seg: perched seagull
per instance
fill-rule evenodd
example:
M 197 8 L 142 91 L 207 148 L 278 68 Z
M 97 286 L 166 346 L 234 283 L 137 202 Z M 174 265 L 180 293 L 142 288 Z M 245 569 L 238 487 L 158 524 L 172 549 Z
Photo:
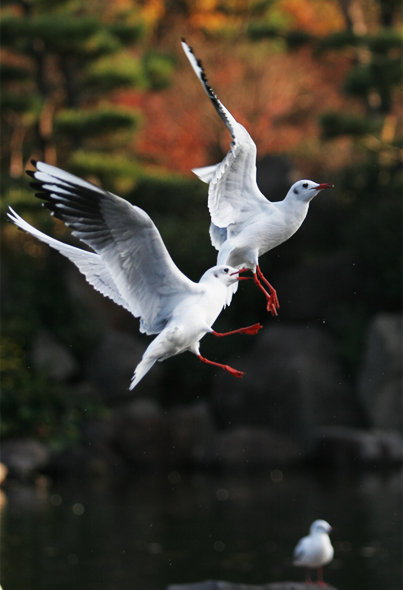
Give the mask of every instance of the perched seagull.
M 154 223 L 144 211 L 121 198 L 71 174 L 45 163 L 32 161 L 37 170 L 26 172 L 37 181 L 30 185 L 41 191 L 35 195 L 44 200 L 47 208 L 73 230 L 73 234 L 96 252 L 89 252 L 61 242 L 44 234 L 25 221 L 10 207 L 9 218 L 16 226 L 49 245 L 71 260 L 94 288 L 140 319 L 140 332 L 148 334 L 159 334 L 148 347 L 135 370 L 130 387 L 134 388 L 155 363 L 188 350 L 198 356 L 201 361 L 221 368 L 238 378 L 244 374 L 228 366 L 210 361 L 200 355 L 199 342 L 207 332 L 219 337 L 237 333 L 255 335 L 262 326 L 258 324 L 225 333 L 217 333 L 211 327 L 225 305 L 228 287 L 243 278 L 238 275 L 243 271 L 227 265 L 218 265 L 206 271 L 198 283 L 194 283 L 179 270 L 172 260 Z
M 300 539 L 294 551 L 293 558 L 293 565 L 306 568 L 306 583 L 312 583 L 310 576 L 310 568 L 317 568 L 318 573 L 317 580 L 317 584 L 321 586 L 326 586 L 323 580 L 323 571 L 322 566 L 327 564 L 333 560 L 334 551 L 328 534 L 333 529 L 325 520 L 316 520 L 311 525 L 309 535 Z
M 265 294 L 267 299 L 267 310 L 276 316 L 279 305 L 276 291 L 262 274 L 259 265 L 259 257 L 288 239 L 299 229 L 307 214 L 310 202 L 321 190 L 334 187 L 326 183 L 319 184 L 309 180 L 300 180 L 292 186 L 283 201 L 273 203 L 267 200 L 258 187 L 256 179 L 256 146 L 246 129 L 238 123 L 217 97 L 208 82 L 201 62 L 195 56 L 192 50 L 183 38 L 182 43 L 183 49 L 210 100 L 232 136 L 231 148 L 223 161 L 215 165 L 193 169 L 194 173 L 204 182 L 209 183 L 208 204 L 211 218 L 210 235 L 213 246 L 218 250 L 217 264 L 228 264 L 237 268 L 246 267 L 253 271 L 254 281 Z M 229 289 L 228 305 L 237 288 L 236 284 Z

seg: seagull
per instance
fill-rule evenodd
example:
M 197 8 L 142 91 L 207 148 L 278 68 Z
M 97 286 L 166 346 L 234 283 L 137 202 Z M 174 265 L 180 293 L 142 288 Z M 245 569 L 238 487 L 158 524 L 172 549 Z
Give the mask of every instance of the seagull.
M 243 269 L 234 268 L 229 265 L 217 265 L 206 271 L 197 284 L 193 282 L 178 269 L 171 258 L 157 228 L 146 212 L 123 199 L 87 181 L 46 163 L 31 161 L 37 170 L 26 172 L 36 181 L 30 185 L 40 191 L 35 195 L 43 200 L 53 216 L 60 219 L 73 230 L 73 235 L 92 248 L 92 252 L 63 243 L 43 233 L 25 221 L 10 206 L 8 216 L 16 226 L 57 250 L 73 262 L 94 288 L 140 319 L 140 332 L 148 334 L 158 334 L 145 351 L 135 370 L 130 386 L 131 390 L 138 384 L 155 363 L 186 351 L 192 352 L 203 362 L 223 369 L 239 379 L 244 373 L 228 366 L 208 360 L 200 355 L 199 342 L 207 332 L 219 337 L 238 333 L 254 335 L 262 328 L 259 324 L 224 333 L 218 333 L 211 327 L 225 305 L 228 287 L 245 277 L 238 276 Z
M 321 190 L 334 187 L 327 183 L 317 183 L 310 180 L 301 180 L 292 185 L 283 201 L 271 203 L 259 190 L 256 179 L 256 145 L 245 128 L 238 123 L 217 97 L 207 80 L 201 61 L 196 58 L 191 47 L 182 38 L 182 47 L 193 69 L 216 110 L 231 134 L 231 148 L 222 162 L 217 164 L 192 170 L 201 180 L 209 184 L 208 199 L 208 206 L 211 218 L 210 235 L 212 244 L 218 251 L 217 264 L 228 264 L 237 268 L 244 267 L 252 269 L 254 282 L 265 294 L 267 301 L 267 310 L 276 316 L 279 305 L 276 291 L 264 276 L 259 266 L 259 257 L 287 240 L 299 229 L 307 214 L 310 202 Z M 230 287 L 227 305 L 231 302 L 232 295 L 237 289 L 237 284 Z
M 323 570 L 322 566 L 327 564 L 333 560 L 334 552 L 328 533 L 333 529 L 325 520 L 316 520 L 311 524 L 309 536 L 301 538 L 294 550 L 293 559 L 293 565 L 306 568 L 306 583 L 312 583 L 310 576 L 310 568 L 317 568 L 318 573 L 317 580 L 317 585 L 325 587 L 326 585 L 323 580 Z

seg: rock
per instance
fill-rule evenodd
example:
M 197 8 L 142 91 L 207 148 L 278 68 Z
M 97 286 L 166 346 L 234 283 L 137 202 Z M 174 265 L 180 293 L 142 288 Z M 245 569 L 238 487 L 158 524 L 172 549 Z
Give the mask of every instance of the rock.
M 209 406 L 203 402 L 198 402 L 191 405 L 183 405 L 175 406 L 167 413 L 167 423 L 169 458 L 169 463 L 173 465 L 191 465 L 204 463 L 208 448 L 211 444 L 214 437 L 215 428 Z
M 78 371 L 79 366 L 76 360 L 70 351 L 63 345 L 49 332 L 45 330 L 41 330 L 34 339 L 32 349 L 32 360 L 33 364 L 36 368 L 46 370 L 50 377 L 58 381 L 65 381 L 74 376 Z
M 299 462 L 304 456 L 304 449 L 290 438 L 279 434 L 270 429 L 256 426 L 240 426 L 216 433 L 208 450 L 205 461 L 209 465 L 219 465 L 225 468 L 237 468 L 247 467 L 251 468 L 264 465 L 269 466 L 281 465 Z
M 312 457 L 327 465 L 331 465 L 339 467 L 356 468 L 357 466 L 386 465 L 403 465 L 403 439 L 401 433 L 397 431 L 365 430 L 348 428 L 340 427 L 324 427 L 316 430 L 312 450 Z
M 22 479 L 30 478 L 35 472 L 43 470 L 48 464 L 50 457 L 50 453 L 47 447 L 43 444 L 31 438 L 15 438 L 6 440 L 2 444 L 2 461 L 7 468 L 11 477 L 16 477 Z
M 236 380 L 228 374 L 220 374 L 217 379 L 217 386 L 213 391 L 212 400 L 213 408 L 219 415 L 223 425 L 257 425 L 269 428 L 308 443 L 313 429 L 318 426 L 341 424 L 351 426 L 356 425 L 359 420 L 353 400 L 351 384 L 344 377 L 333 340 L 326 329 L 308 326 L 299 327 L 275 323 L 255 339 L 253 349 L 241 359 L 228 359 L 228 365 L 235 365 L 247 374 L 242 380 Z
M 146 391 L 148 395 L 157 394 L 161 373 L 157 362 L 144 379 L 132 393 L 129 389 L 130 383 L 136 366 L 141 359 L 147 343 L 124 332 L 112 331 L 107 334 L 89 358 L 86 369 L 88 379 L 95 384 L 107 402 L 116 401 L 123 398 L 142 396 Z
M 401 430 L 403 426 L 402 417 L 402 315 L 381 313 L 374 318 L 369 328 L 366 340 L 362 366 L 359 375 L 358 392 L 367 418 L 370 425 L 376 428 Z
M 132 401 L 118 409 L 115 413 L 113 419 L 114 426 L 113 447 L 129 464 L 139 465 L 144 467 L 157 466 L 164 463 L 168 451 L 167 446 L 166 416 L 158 404 L 152 400 L 144 398 Z
M 270 583 L 262 585 L 239 584 L 223 581 L 214 581 L 208 580 L 208 581 L 185 584 L 177 584 L 169 585 L 166 590 L 309 590 L 321 587 L 316 584 L 308 584 L 288 581 L 282 582 Z M 334 587 L 327 584 L 326 586 L 327 590 L 338 590 Z

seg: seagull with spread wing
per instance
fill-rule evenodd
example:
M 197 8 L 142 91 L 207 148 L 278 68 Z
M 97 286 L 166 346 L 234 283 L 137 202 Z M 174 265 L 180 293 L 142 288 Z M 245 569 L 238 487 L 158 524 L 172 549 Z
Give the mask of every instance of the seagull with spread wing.
M 270 202 L 259 190 L 256 179 L 256 146 L 246 129 L 238 123 L 217 97 L 208 82 L 201 62 L 195 56 L 191 47 L 182 39 L 182 47 L 193 69 L 216 110 L 231 134 L 231 148 L 223 161 L 215 165 L 193 169 L 194 173 L 203 181 L 209 184 L 208 205 L 211 218 L 210 235 L 213 246 L 218 250 L 217 264 L 228 264 L 237 268 L 246 267 L 252 270 L 254 281 L 265 294 L 267 301 L 267 310 L 276 316 L 279 305 L 276 291 L 264 276 L 259 266 L 259 257 L 288 239 L 299 229 L 307 214 L 310 201 L 322 190 L 334 186 L 327 183 L 319 184 L 309 180 L 300 180 L 292 186 L 282 202 Z M 228 305 L 238 285 L 234 285 L 229 288 Z
M 36 181 L 30 185 L 39 190 L 36 196 L 44 200 L 47 208 L 73 230 L 73 235 L 92 248 L 91 252 L 66 244 L 46 235 L 25 221 L 10 207 L 9 218 L 16 226 L 57 250 L 72 261 L 93 287 L 140 319 L 140 332 L 159 335 L 149 345 L 135 371 L 129 389 L 134 388 L 155 363 L 186 351 L 194 353 L 201 361 L 221 368 L 238 378 L 244 374 L 228 366 L 208 360 L 200 355 L 199 342 L 207 332 L 218 337 L 238 333 L 255 335 L 262 326 L 258 324 L 225 333 L 215 332 L 211 327 L 226 303 L 228 287 L 243 278 L 238 275 L 244 270 L 234 268 L 229 265 L 218 265 L 206 271 L 197 284 L 193 282 L 180 271 L 172 260 L 155 225 L 147 213 L 123 199 L 67 172 L 42 162 L 33 162 L 36 170 L 26 172 Z

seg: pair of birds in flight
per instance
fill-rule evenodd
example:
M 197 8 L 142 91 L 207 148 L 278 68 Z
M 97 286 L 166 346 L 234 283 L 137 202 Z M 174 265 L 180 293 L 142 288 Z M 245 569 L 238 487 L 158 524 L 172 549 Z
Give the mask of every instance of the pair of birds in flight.
M 30 185 L 39 191 L 36 196 L 44 200 L 51 213 L 73 230 L 72 234 L 92 248 L 92 253 L 61 242 L 44 234 L 25 221 L 10 207 L 8 217 L 16 226 L 57 250 L 72 261 L 93 287 L 140 319 L 140 332 L 158 335 L 147 348 L 131 379 L 130 390 L 135 387 L 155 363 L 186 351 L 192 352 L 203 362 L 222 368 L 236 377 L 243 377 L 242 372 L 225 365 L 208 360 L 200 354 L 199 342 L 207 332 L 219 337 L 235 334 L 256 334 L 262 326 L 258 324 L 225 333 L 214 332 L 212 326 L 224 307 L 230 303 L 239 281 L 247 278 L 239 275 L 248 270 L 252 271 L 254 283 L 263 291 L 267 301 L 267 310 L 276 316 L 279 305 L 276 292 L 260 270 L 258 257 L 291 237 L 302 224 L 307 214 L 310 201 L 323 189 L 332 188 L 330 184 L 319 184 L 309 180 L 300 180 L 292 186 L 283 201 L 271 203 L 259 190 L 256 180 L 256 146 L 246 129 L 238 123 L 217 97 L 207 81 L 202 65 L 186 42 L 182 39 L 182 47 L 193 69 L 216 110 L 231 134 L 231 149 L 221 163 L 193 170 L 201 180 L 209 184 L 208 205 L 211 217 L 210 235 L 212 244 L 218 251 L 217 265 L 206 271 L 197 284 L 185 276 L 173 262 L 153 221 L 143 210 L 85 180 L 45 163 L 32 161 L 36 170 L 27 172 L 35 181 Z

